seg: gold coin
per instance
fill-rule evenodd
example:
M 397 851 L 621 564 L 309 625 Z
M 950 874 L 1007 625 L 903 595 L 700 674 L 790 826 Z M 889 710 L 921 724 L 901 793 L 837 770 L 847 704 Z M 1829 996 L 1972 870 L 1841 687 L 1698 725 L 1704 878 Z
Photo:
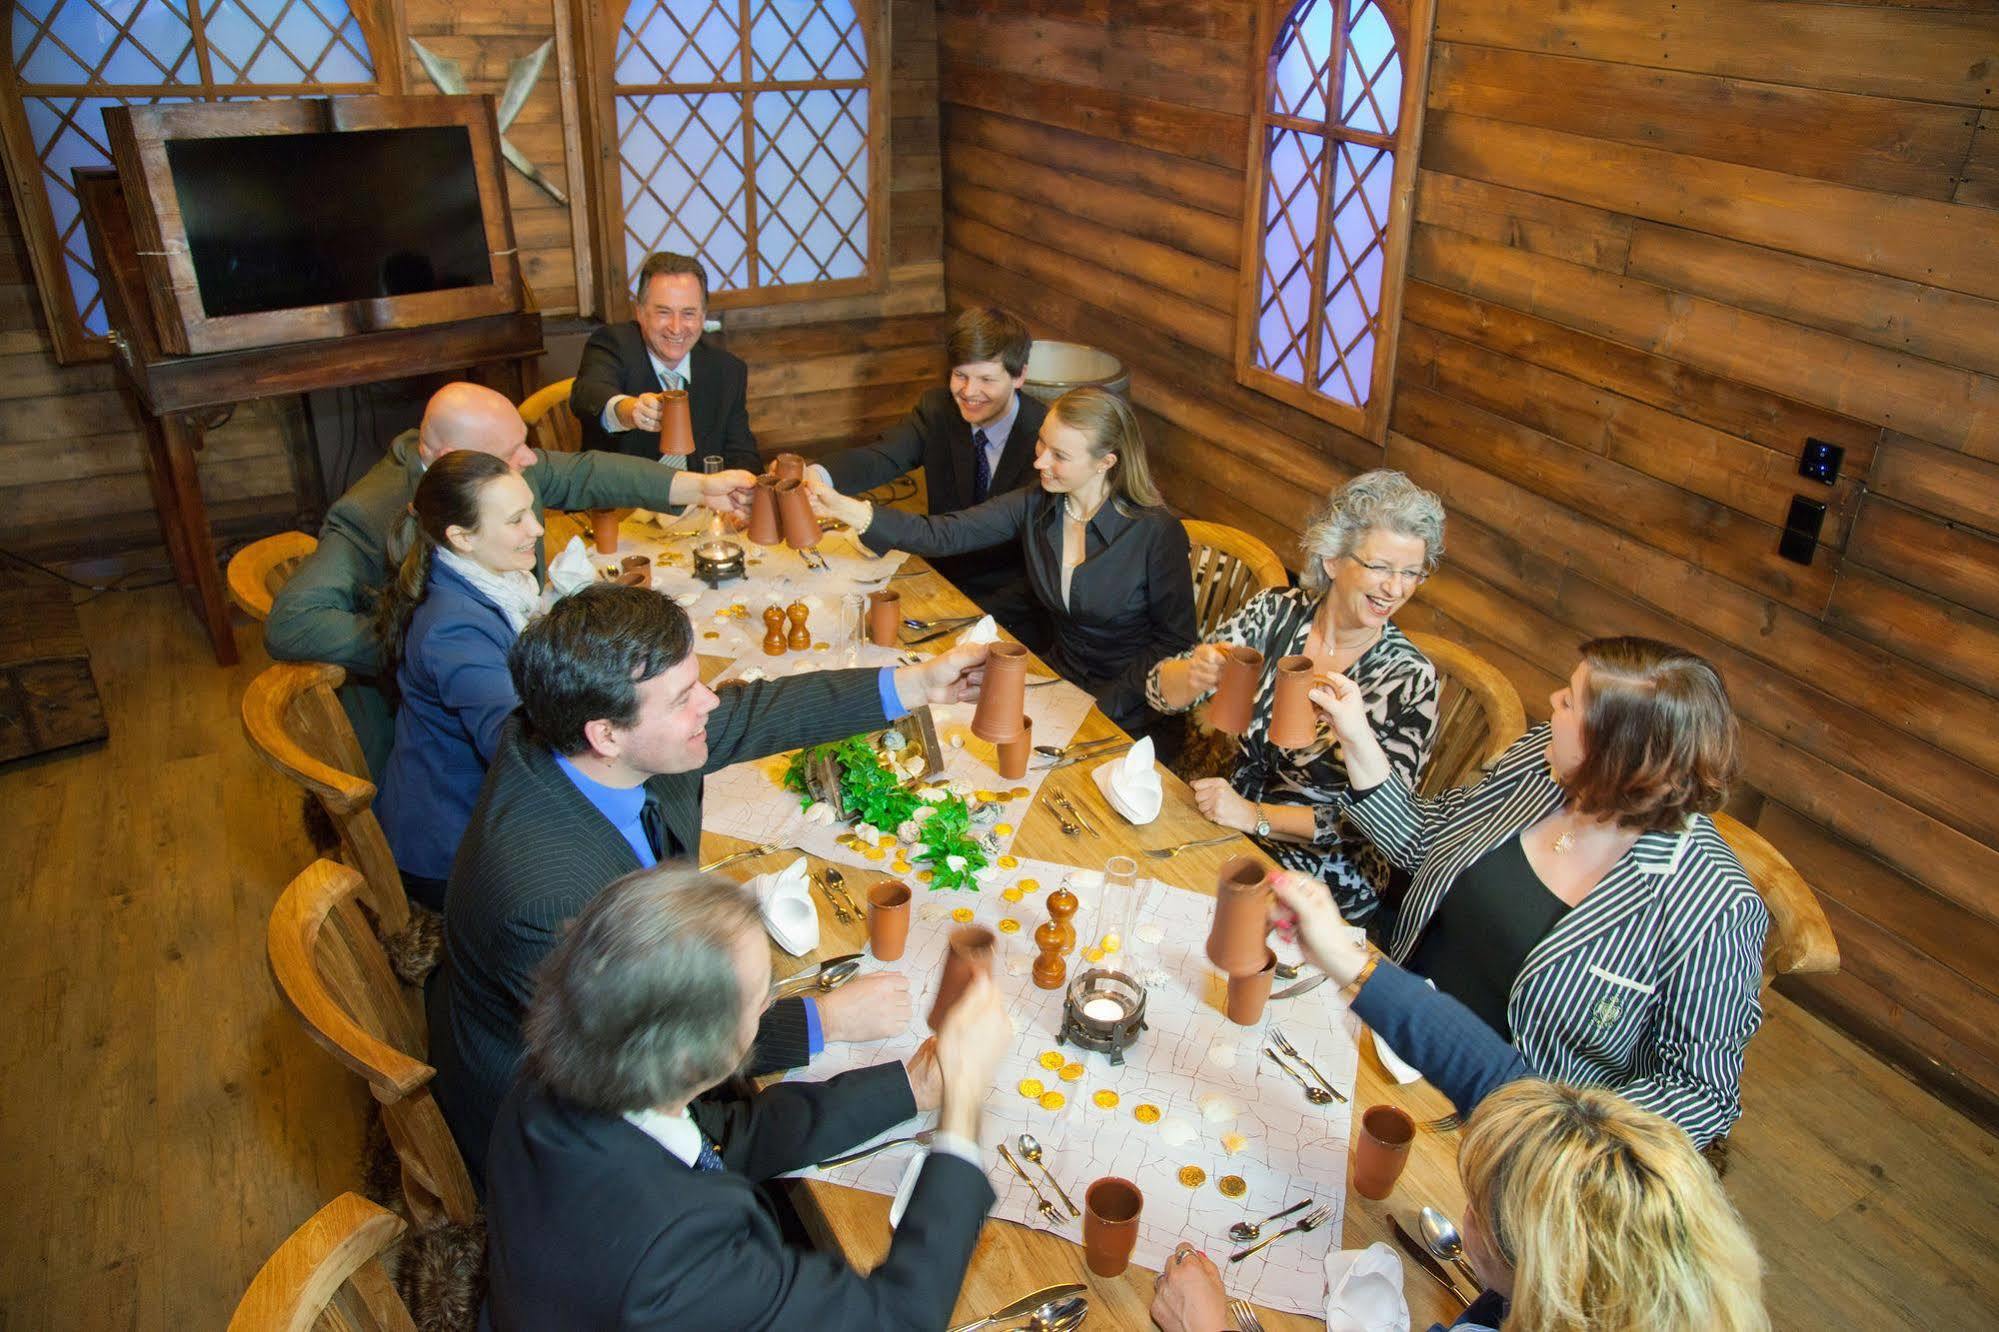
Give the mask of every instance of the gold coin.
M 1142 1103 L 1134 1108 L 1134 1117 L 1141 1123 L 1149 1125 L 1159 1122 L 1162 1115 L 1160 1108 L 1153 1104 L 1147 1103 Z
M 1024 1097 L 1030 1099 L 1038 1099 L 1043 1093 L 1045 1089 L 1044 1085 L 1039 1079 L 1031 1078 L 1025 1078 L 1018 1083 L 1018 1091 Z
M 1028 877 L 1020 880 L 1017 888 L 1024 893 L 1031 893 L 1039 891 L 1041 885 L 1037 878 Z
M 1013 825 L 1006 823 L 999 823 L 994 826 L 993 831 L 995 835 L 1002 837 L 1011 835 L 1014 831 Z
M 1009 903 L 1019 903 L 1023 898 L 1023 892 L 1017 887 L 1010 887 L 1002 891 L 1002 898 Z
M 1204 1169 L 1195 1165 L 1189 1165 L 1181 1168 L 1178 1174 L 1179 1182 L 1188 1189 L 1196 1189 L 1206 1182 L 1207 1175 Z
M 713 640 L 718 639 L 720 635 L 715 631 L 705 631 L 703 635 L 704 639 Z
M 817 651 L 825 651 L 829 650 L 830 644 L 826 642 L 815 642 L 812 646 L 812 650 Z
M 1100 946 L 1103 952 L 1108 955 L 1117 953 L 1121 947 L 1121 937 L 1114 932 L 1105 934 L 1100 941 Z
M 953 920 L 962 924 L 971 922 L 974 918 L 975 912 L 969 907 L 960 907 L 952 910 L 951 915 Z
M 1106 1110 L 1115 1108 L 1119 1103 L 1119 1094 L 1113 1090 L 1107 1089 L 1102 1089 L 1095 1092 L 1092 1099 L 1095 1105 Z
M 1066 1104 L 1066 1097 L 1059 1091 L 1048 1091 L 1038 1099 L 1042 1109 L 1053 1112 L 1059 1110 Z
M 1021 927 L 1018 920 L 1011 918 L 1004 918 L 999 922 L 997 927 L 1000 933 L 1009 934 L 1018 932 Z
M 920 882 L 927 885 L 934 881 L 934 871 L 927 869 L 918 872 L 917 877 Z
M 874 861 L 879 861 L 884 859 L 886 853 L 877 847 L 863 848 L 862 853 L 867 860 Z
M 1038 1062 L 1042 1068 L 1052 1071 L 1061 1069 L 1067 1061 L 1065 1056 L 1059 1051 L 1053 1050 L 1046 1050 L 1039 1055 Z
M 912 867 L 907 861 L 897 860 L 891 867 L 893 871 L 898 874 L 905 874 L 909 873 Z
M 1017 786 L 1010 789 L 1006 794 L 1007 799 L 1019 799 L 1027 797 L 1030 793 L 1029 788 L 1022 786 Z
M 1000 856 L 997 861 L 998 867 L 1004 870 L 1010 870 L 1018 868 L 1019 862 L 1018 858 L 1009 854 Z
M 1102 961 L 1105 955 L 1104 950 L 1094 946 L 1083 949 L 1083 958 L 1093 964 Z
M 1246 1182 L 1241 1176 L 1228 1175 L 1220 1178 L 1217 1183 L 1218 1190 L 1223 1196 L 1233 1199 L 1239 1198 L 1245 1195 L 1247 1190 Z
M 995 793 L 989 790 L 980 789 L 974 792 L 974 799 L 979 802 L 984 803 L 990 803 L 994 801 L 998 798 Z
M 1084 1066 L 1078 1062 L 1071 1062 L 1064 1065 L 1059 1072 L 1059 1076 L 1063 1081 L 1074 1082 L 1082 1079 L 1085 1074 Z

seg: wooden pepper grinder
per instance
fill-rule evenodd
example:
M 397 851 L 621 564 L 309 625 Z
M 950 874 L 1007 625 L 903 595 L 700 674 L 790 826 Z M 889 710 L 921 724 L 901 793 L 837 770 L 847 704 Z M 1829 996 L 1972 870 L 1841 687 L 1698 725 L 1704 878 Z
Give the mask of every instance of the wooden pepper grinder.
M 1046 990 L 1060 989 L 1066 978 L 1066 964 L 1063 957 L 1064 946 L 1063 929 L 1052 917 L 1036 928 L 1033 938 L 1039 953 L 1032 967 L 1032 980 L 1037 987 Z
M 809 608 L 801 602 L 794 602 L 785 610 L 791 624 L 787 641 L 789 648 L 795 651 L 802 651 L 810 648 L 812 641 L 807 625 L 809 614 Z
M 771 605 L 763 612 L 763 619 L 767 630 L 762 646 L 764 654 L 772 656 L 782 655 L 786 651 L 785 622 L 785 613 L 779 606 Z
M 1065 956 L 1074 950 L 1076 943 L 1076 932 L 1071 920 L 1081 904 L 1065 883 L 1048 896 L 1047 907 L 1052 923 L 1060 933 L 1060 953 Z

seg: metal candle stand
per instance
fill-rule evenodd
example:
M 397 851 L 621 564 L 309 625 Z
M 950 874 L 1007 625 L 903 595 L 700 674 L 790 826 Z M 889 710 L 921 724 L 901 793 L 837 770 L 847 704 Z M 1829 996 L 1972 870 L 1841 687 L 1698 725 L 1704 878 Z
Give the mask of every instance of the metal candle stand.
M 1085 971 L 1072 982 L 1065 994 L 1063 1018 L 1057 1041 L 1108 1056 L 1111 1064 L 1122 1066 L 1125 1052 L 1145 1029 L 1146 990 L 1132 978 L 1120 972 L 1098 968 Z M 1114 1019 L 1086 1014 L 1086 1005 L 1099 1000 L 1116 1004 L 1120 1015 Z
M 745 553 L 743 547 L 734 542 L 720 539 L 711 539 L 696 547 L 691 555 L 694 575 L 715 589 L 730 579 L 742 579 L 746 577 Z

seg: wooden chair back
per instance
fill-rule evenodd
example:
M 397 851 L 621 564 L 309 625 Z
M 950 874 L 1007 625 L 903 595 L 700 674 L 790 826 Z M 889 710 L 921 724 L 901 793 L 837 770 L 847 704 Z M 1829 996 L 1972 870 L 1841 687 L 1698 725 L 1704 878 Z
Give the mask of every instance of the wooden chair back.
M 239 608 L 259 622 L 267 620 L 274 597 L 302 561 L 316 550 L 317 538 L 304 532 L 288 531 L 255 541 L 243 547 L 228 562 L 226 577 L 231 598 Z
M 578 452 L 581 447 L 581 429 L 568 404 L 573 382 L 572 378 L 547 385 L 530 396 L 519 407 L 519 414 L 529 428 L 529 442 L 533 447 L 550 452 Z
M 393 1286 L 382 1256 L 397 1242 L 406 1225 L 397 1215 L 350 1191 L 334 1199 L 296 1230 L 263 1265 L 238 1304 L 227 1329 L 232 1332 L 415 1332 L 415 1322 Z
M 1771 925 L 1764 944 L 1763 984 L 1766 989 L 1777 975 L 1835 973 L 1841 964 L 1837 942 L 1815 893 L 1785 856 L 1760 833 L 1723 812 L 1712 816 L 1717 830 L 1738 857 L 1770 914 Z
M 1434 634 L 1410 632 L 1406 636 L 1423 652 L 1437 670 L 1440 688 L 1438 721 L 1428 759 L 1417 785 L 1420 793 L 1428 795 L 1478 781 L 1479 775 L 1525 731 L 1525 713 L 1516 689 L 1501 671 L 1467 648 Z
M 384 832 L 371 807 L 377 787 L 364 776 L 368 769 L 358 740 L 335 692 L 345 677 L 342 667 L 324 663 L 276 663 L 262 672 L 249 684 L 240 707 L 245 737 L 264 761 L 317 799 L 339 833 L 342 860 L 360 872 L 368 886 L 365 899 L 385 935 L 400 934 L 409 927 L 410 906 Z
M 1281 560 L 1267 545 L 1248 533 L 1220 524 L 1186 518 L 1183 522 L 1190 542 L 1190 563 L 1200 641 L 1210 641 L 1217 629 L 1260 590 L 1287 586 L 1290 578 Z
M 443 1221 L 463 1225 L 475 1222 L 479 1210 L 463 1160 L 428 1087 L 435 1070 L 423 1061 L 428 1041 L 421 1017 L 359 906 L 365 882 L 352 868 L 322 859 L 313 863 L 286 887 L 273 910 L 266 935 L 269 965 L 279 993 L 315 1040 L 368 1083 L 401 1166 L 405 1198 L 412 1220 L 424 1230 Z

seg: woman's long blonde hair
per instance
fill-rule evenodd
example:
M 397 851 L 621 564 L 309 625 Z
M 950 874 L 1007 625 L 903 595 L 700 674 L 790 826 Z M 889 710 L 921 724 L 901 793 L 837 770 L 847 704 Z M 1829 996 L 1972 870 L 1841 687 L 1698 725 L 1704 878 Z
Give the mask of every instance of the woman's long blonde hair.
M 1100 387 L 1086 386 L 1066 392 L 1051 405 L 1050 412 L 1061 423 L 1084 434 L 1094 458 L 1111 452 L 1117 456 L 1107 479 L 1108 495 L 1126 508 L 1160 506 L 1163 501 L 1149 471 L 1143 437 L 1133 411 L 1122 398 Z
M 1674 1124 L 1608 1091 L 1523 1079 L 1492 1093 L 1481 1103 L 1465 1131 L 1458 1164 L 1472 1210 L 1515 1273 L 1505 1332 L 1767 1332 L 1758 1254 L 1712 1169 Z

